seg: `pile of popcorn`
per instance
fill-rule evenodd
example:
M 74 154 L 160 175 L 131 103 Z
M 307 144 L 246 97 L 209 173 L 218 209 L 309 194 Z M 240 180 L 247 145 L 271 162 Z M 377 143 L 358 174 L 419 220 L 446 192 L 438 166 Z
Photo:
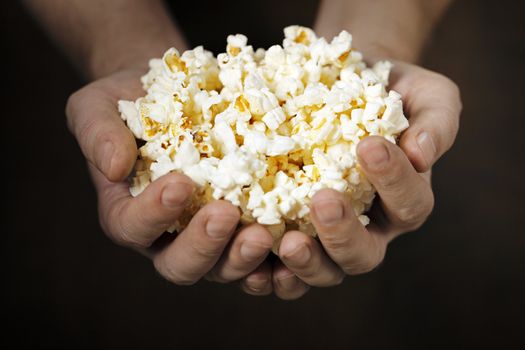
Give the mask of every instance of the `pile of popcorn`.
M 180 54 L 175 48 L 169 49 L 161 59 L 151 59 L 149 72 L 141 79 L 146 95 L 134 101 L 118 101 L 119 111 L 136 138 L 145 141 L 139 152 L 130 191 L 136 197 L 154 180 L 172 171 L 183 173 L 197 184 L 192 203 L 171 230 L 183 229 L 196 211 L 210 201 L 224 198 L 240 208 L 243 223 L 257 222 L 267 227 L 277 243 L 286 230 L 294 228 L 315 236 L 315 231 L 309 219 L 309 206 L 312 196 L 321 189 L 330 188 L 347 194 L 360 221 L 365 225 L 370 221 L 363 213 L 371 206 L 376 192 L 361 170 L 356 157 L 356 147 L 359 141 L 369 135 L 379 135 L 394 143 L 401 132 L 409 126 L 403 113 L 401 96 L 394 91 L 386 91 L 391 63 L 379 62 L 368 69 L 360 53 L 352 49 L 352 36 L 344 30 L 330 42 L 316 36 L 310 28 L 291 26 L 284 29 L 283 45 L 255 50 L 247 44 L 247 38 L 240 34 L 228 36 L 226 52 L 215 57 L 200 46 Z

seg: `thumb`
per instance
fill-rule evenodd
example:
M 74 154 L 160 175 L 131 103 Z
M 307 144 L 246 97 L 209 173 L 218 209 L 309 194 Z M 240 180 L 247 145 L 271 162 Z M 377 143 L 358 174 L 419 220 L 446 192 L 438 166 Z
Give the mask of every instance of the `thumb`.
M 76 138 L 85 157 L 91 163 L 103 173 L 108 180 L 115 182 L 123 180 L 131 172 L 137 156 L 137 148 L 135 140 L 131 132 L 120 118 L 117 106 L 117 101 L 107 94 L 102 89 L 98 89 L 91 84 L 71 95 L 66 106 L 66 113 L 69 128 Z
M 392 87 L 403 95 L 403 104 L 410 123 L 409 127 L 403 134 L 400 140 L 400 146 L 418 172 L 427 172 L 432 166 L 453 144 L 459 128 L 459 118 L 462 107 L 459 89 L 454 82 L 442 75 L 416 66 L 402 63 L 396 63 L 393 73 L 394 83 Z

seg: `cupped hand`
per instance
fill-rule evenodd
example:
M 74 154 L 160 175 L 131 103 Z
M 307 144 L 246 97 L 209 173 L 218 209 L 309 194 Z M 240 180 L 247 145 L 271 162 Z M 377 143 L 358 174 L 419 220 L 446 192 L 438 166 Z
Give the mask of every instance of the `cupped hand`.
M 249 294 L 264 295 L 274 292 L 282 299 L 300 298 L 311 286 L 329 286 L 339 284 L 345 276 L 367 272 L 374 268 L 382 261 L 388 243 L 400 234 L 417 229 L 431 212 L 433 205 L 430 175 L 432 165 L 452 144 L 456 136 L 461 108 L 458 87 L 446 77 L 406 63 L 396 62 L 392 76 L 391 88 L 403 94 L 404 106 L 410 125 L 396 146 L 379 137 L 368 137 L 360 143 L 357 151 L 361 167 L 378 192 L 379 201 L 370 214 L 372 221 L 366 228 L 357 220 L 347 198 L 335 191 L 322 190 L 313 198 L 311 216 L 319 237 L 319 241 L 297 231 L 286 232 L 281 243 L 278 260 L 271 265 L 266 259 L 273 240 L 264 228 L 255 224 L 238 229 L 239 211 L 227 201 L 218 201 L 208 204 L 195 215 L 186 229 L 177 236 L 164 237 L 164 232 L 179 218 L 193 191 L 193 182 L 182 174 L 171 173 L 155 181 L 139 197 L 131 197 L 127 180 L 138 154 L 134 137 L 121 120 L 116 106 L 119 99 L 133 100 L 143 94 L 139 80 L 144 71 L 128 70 L 119 72 L 88 85 L 71 96 L 66 109 L 70 129 L 76 137 L 85 156 L 98 194 L 100 223 L 107 235 L 119 244 L 133 248 L 152 258 L 159 273 L 167 279 L 179 285 L 193 284 L 205 275 L 207 279 L 224 283 L 241 279 L 242 288 Z
M 119 99 L 133 100 L 144 94 L 140 84 L 140 76 L 145 72 L 141 70 L 123 70 L 85 86 L 69 98 L 66 109 L 69 128 L 76 138 L 86 159 L 97 192 L 100 223 L 105 233 L 118 244 L 135 249 L 151 258 L 158 272 L 169 281 L 181 285 L 193 284 L 207 274 L 213 279 L 223 282 L 237 280 L 244 277 L 257 268 L 265 259 L 272 245 L 272 236 L 258 224 L 237 229 L 239 218 L 239 210 L 227 201 L 215 201 L 202 208 L 193 218 L 184 231 L 177 235 L 164 235 L 165 231 L 177 220 L 188 203 L 193 189 L 193 182 L 183 174 L 169 173 L 155 181 L 136 198 L 130 195 L 127 177 L 133 169 L 137 156 L 137 147 L 134 137 L 121 119 L 116 105 Z
M 267 294 L 273 290 L 282 299 L 295 299 L 306 293 L 310 286 L 324 287 L 340 284 L 345 276 L 365 273 L 377 267 L 384 258 L 388 243 L 401 234 L 415 230 L 423 224 L 433 209 L 434 201 L 430 178 L 432 165 L 452 146 L 458 130 L 461 105 L 458 87 L 449 79 L 441 75 L 411 64 L 395 62 L 391 78 L 391 88 L 402 94 L 405 112 L 411 126 L 401 136 L 399 145 L 395 145 L 380 137 L 367 137 L 360 142 L 357 149 L 359 164 L 369 180 L 375 187 L 379 197 L 369 214 L 372 223 L 365 227 L 358 220 L 348 199 L 341 193 L 331 190 L 320 190 L 311 201 L 311 218 L 318 235 L 319 241 L 297 230 L 285 233 L 279 249 L 279 261 L 271 268 L 265 264 L 242 281 L 243 289 L 253 295 Z M 259 281 L 266 281 L 263 286 Z

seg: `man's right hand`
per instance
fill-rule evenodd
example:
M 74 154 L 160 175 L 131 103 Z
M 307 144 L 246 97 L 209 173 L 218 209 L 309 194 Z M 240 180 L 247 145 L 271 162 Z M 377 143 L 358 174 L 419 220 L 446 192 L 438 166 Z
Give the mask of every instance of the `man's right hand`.
M 133 169 L 137 156 L 137 147 L 133 135 L 121 119 L 116 105 L 119 99 L 133 100 L 143 94 L 140 84 L 140 77 L 145 71 L 132 69 L 120 71 L 83 87 L 69 98 L 66 109 L 69 128 L 76 138 L 88 163 L 91 175 L 97 192 L 100 223 L 105 233 L 118 244 L 138 250 L 152 259 L 158 272 L 171 282 L 181 285 L 193 284 L 206 274 L 218 282 L 228 282 L 247 277 L 264 261 L 272 245 L 272 238 L 269 232 L 259 225 L 254 224 L 236 231 L 239 219 L 239 210 L 227 201 L 215 201 L 202 208 L 192 219 L 187 228 L 173 239 L 159 240 L 165 231 L 178 219 L 190 199 L 194 183 L 184 175 L 173 173 L 168 174 L 154 181 L 137 198 L 130 195 L 127 177 Z M 260 287 L 271 281 L 261 281 L 257 274 L 245 280 L 253 281 L 252 288 L 266 294 L 272 291 L 266 287 L 262 291 Z

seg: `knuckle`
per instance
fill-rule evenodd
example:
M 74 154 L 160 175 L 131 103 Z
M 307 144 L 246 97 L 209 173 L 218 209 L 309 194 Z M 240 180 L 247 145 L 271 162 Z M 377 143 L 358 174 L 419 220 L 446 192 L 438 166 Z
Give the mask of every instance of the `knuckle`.
M 316 253 L 314 248 L 313 248 L 310 240 L 303 240 L 296 242 L 296 247 L 300 247 L 292 251 L 291 255 L 281 255 L 281 259 L 291 265 L 296 269 L 307 272 L 315 273 L 318 269 L 320 262 L 318 257 L 318 253 Z M 305 255 L 309 255 L 306 258 Z
M 342 268 L 349 275 L 357 275 L 364 274 L 370 272 L 378 267 L 383 261 L 385 256 L 386 250 L 386 245 L 379 242 L 375 242 L 377 247 L 373 252 L 373 253 L 361 256 L 349 264 Z
M 450 112 L 451 116 L 446 120 L 448 120 L 446 128 L 449 132 L 451 136 L 452 135 L 455 137 L 459 129 L 459 119 L 457 115 L 452 112 Z
M 385 173 L 384 175 L 377 178 L 377 181 L 380 186 L 384 188 L 396 188 L 400 184 L 403 179 L 403 178 L 400 174 L 400 170 L 398 164 L 394 165 L 393 165 L 389 173 Z
M 458 85 L 454 83 L 454 82 L 450 80 L 451 84 L 451 90 L 458 107 L 461 112 L 463 106 L 462 103 L 461 91 Z
M 111 234 L 109 225 L 109 221 L 107 213 L 105 212 L 103 207 L 100 203 L 100 199 L 99 201 L 98 208 L 98 218 L 99 224 L 101 228 L 106 235 L 110 235 Z M 99 194 L 99 198 L 101 197 Z
M 132 247 L 141 249 L 145 249 L 150 247 L 152 242 L 149 242 L 129 234 L 128 230 L 122 229 L 117 233 L 117 237 L 119 244 L 120 244 L 127 247 Z
M 444 88 L 448 89 L 452 89 L 457 85 L 450 78 L 443 74 L 434 71 L 430 71 L 435 80 L 433 82 L 437 83 Z
M 446 113 L 446 117 L 441 119 L 441 128 L 442 132 L 440 134 L 442 139 L 437 141 L 443 143 L 439 146 L 441 146 L 443 152 L 449 149 L 452 145 L 458 132 L 459 128 L 459 119 L 456 112 L 452 110 L 452 109 L 448 107 L 444 107 L 444 113 Z
M 352 239 L 347 234 L 343 235 L 338 234 L 334 232 L 324 235 L 322 241 L 325 248 L 335 253 L 343 252 L 347 251 L 350 246 L 352 246 Z
M 320 276 L 320 272 L 321 268 L 320 264 L 316 264 L 313 266 L 305 266 L 302 268 L 300 267 L 296 269 L 299 270 L 299 274 L 301 278 L 301 279 L 308 280 L 312 280 L 316 279 Z
M 85 123 L 87 124 L 85 128 L 88 129 L 85 134 L 85 138 L 86 142 L 92 141 L 93 152 L 94 150 L 105 142 L 114 139 L 119 135 L 114 128 L 108 128 L 103 125 L 98 121 L 94 119 L 90 119 Z M 117 143 L 118 146 L 120 143 Z
M 107 219 L 106 216 L 101 213 L 99 215 L 99 224 L 102 229 L 103 232 L 110 238 L 116 242 L 114 243 L 118 243 L 113 234 L 110 228 L 110 224 L 109 224 Z
M 125 210 L 125 206 L 121 205 L 114 205 L 113 207 L 107 215 L 104 220 L 105 222 L 106 232 L 110 234 L 114 241 L 121 246 L 138 248 L 143 249 L 149 248 L 153 242 L 148 241 L 131 233 L 132 231 L 128 226 L 127 221 L 123 220 L 123 211 Z
M 421 210 L 419 207 L 404 207 L 399 209 L 398 210 L 397 215 L 398 219 L 402 224 L 405 227 L 409 227 L 416 226 L 423 220 Z
M 402 227 L 407 230 L 412 231 L 416 230 L 421 227 L 431 213 L 433 209 L 434 205 L 434 197 L 431 191 L 427 196 L 428 199 L 423 202 L 425 203 L 419 203 L 415 206 L 407 207 L 400 208 L 397 213 L 397 217 Z
M 309 284 L 313 286 L 320 287 L 329 287 L 341 285 L 346 275 L 341 269 L 340 272 L 333 274 L 332 273 L 328 274 L 322 278 Z
M 345 272 L 349 275 L 359 275 L 367 273 L 373 270 L 381 263 L 382 259 L 380 260 L 374 257 L 367 257 L 362 259 L 354 261 L 353 263 L 348 265 L 343 268 Z
M 244 264 L 239 261 L 229 261 L 232 259 L 225 259 L 222 267 L 220 271 L 217 271 L 217 277 L 220 283 L 227 283 L 236 280 L 245 276 L 253 269 L 253 264 Z
M 67 121 L 67 124 L 70 131 L 73 131 L 74 125 L 74 117 L 76 113 L 75 111 L 77 106 L 82 98 L 82 89 L 73 93 L 68 97 L 65 108 L 65 113 Z
M 93 119 L 89 119 L 82 123 L 77 126 L 73 126 L 73 133 L 75 134 L 77 139 L 84 151 L 88 151 L 90 149 L 87 149 L 90 140 L 96 140 L 99 138 L 95 135 L 96 129 L 96 121 Z M 94 141 L 92 145 L 96 144 Z
M 100 226 L 106 235 L 117 243 L 118 243 L 117 234 L 121 229 L 120 220 L 119 218 L 122 212 L 121 203 L 113 197 L 109 187 L 103 187 L 98 189 L 97 193 L 98 201 L 98 218 Z
M 328 276 L 327 277 L 324 281 L 322 281 L 315 286 L 319 287 L 328 287 L 337 286 L 343 283 L 344 279 L 345 279 L 346 273 L 342 270 L 340 270 L 340 271 L 332 275 Z
M 458 121 L 461 114 L 461 113 L 463 109 L 463 103 L 462 96 L 460 88 L 456 85 L 455 95 L 456 97 L 456 101 L 458 108 L 459 113 L 458 116 Z
M 198 280 L 198 278 L 184 274 L 178 267 L 168 261 L 165 255 L 161 254 L 161 255 L 153 260 L 154 266 L 157 271 L 163 278 L 172 283 L 177 285 L 184 286 L 189 286 L 195 284 Z
M 352 276 L 364 274 L 369 272 L 374 269 L 374 265 L 368 263 L 360 262 L 361 263 L 356 263 L 345 267 L 344 270 L 347 274 Z
M 446 133 L 449 135 L 455 136 L 458 132 L 459 128 L 460 113 L 462 109 L 461 94 L 460 90 L 457 84 L 449 78 L 443 75 L 439 74 L 443 90 L 448 91 L 447 96 L 449 96 L 449 103 L 442 106 L 442 108 L 445 114 L 445 118 L 441 118 L 445 124 L 442 126 Z M 452 142 L 447 142 L 448 143 L 442 146 L 449 148 Z
M 222 246 L 217 245 L 210 242 L 195 242 L 193 245 L 193 249 L 196 255 L 206 259 L 211 259 L 215 258 L 221 254 L 223 249 Z
M 92 160 L 94 160 L 93 158 L 96 154 L 96 149 L 105 142 L 114 138 L 114 134 L 115 130 L 109 129 L 104 128 L 97 119 L 93 118 L 87 118 L 87 119 L 75 126 L 73 126 L 73 133 L 75 134 L 78 141 L 86 156 Z
M 434 77 L 435 77 L 435 82 L 439 84 L 439 87 L 445 91 L 446 91 L 452 96 L 455 101 L 453 102 L 457 102 L 461 103 L 461 91 L 459 87 L 453 80 L 446 76 L 442 74 L 436 72 L 432 72 Z
M 453 95 L 459 99 L 460 99 L 460 89 L 458 85 L 451 79 L 450 78 L 443 75 L 441 75 L 441 77 L 443 81 L 445 86 Z
M 151 209 L 149 210 L 135 210 L 135 216 L 136 222 L 142 227 L 147 228 L 146 230 L 153 232 L 163 232 L 174 223 L 173 217 L 165 216 L 159 209 L 155 208 L 155 203 L 152 204 L 147 207 Z M 124 230 L 126 227 L 124 221 L 122 227 Z M 152 213 L 150 215 L 150 210 Z M 144 233 L 149 233 L 148 231 Z
M 240 279 L 245 277 L 254 268 L 252 267 L 243 265 L 239 262 L 232 262 L 231 259 L 226 257 L 220 260 L 215 266 L 207 275 L 212 281 L 219 283 L 229 283 Z

